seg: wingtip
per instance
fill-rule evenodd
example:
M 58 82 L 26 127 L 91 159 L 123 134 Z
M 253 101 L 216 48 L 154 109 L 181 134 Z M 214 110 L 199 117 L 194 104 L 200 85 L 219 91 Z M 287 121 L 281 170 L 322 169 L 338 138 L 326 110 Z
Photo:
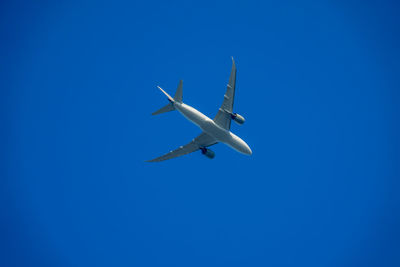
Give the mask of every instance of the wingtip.
M 231 57 L 232 61 L 232 67 L 235 68 L 236 67 L 234 58 L 232 57 L 234 56 Z

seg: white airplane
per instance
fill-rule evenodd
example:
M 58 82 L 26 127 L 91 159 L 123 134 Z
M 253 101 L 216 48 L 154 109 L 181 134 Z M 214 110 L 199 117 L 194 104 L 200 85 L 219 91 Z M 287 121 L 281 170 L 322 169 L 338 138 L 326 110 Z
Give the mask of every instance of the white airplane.
M 176 92 L 174 98 L 173 98 L 161 88 L 157 86 L 167 97 L 170 103 L 153 113 L 152 116 L 170 111 L 177 110 L 186 118 L 199 127 L 203 132 L 189 143 L 164 155 L 148 161 L 149 162 L 156 162 L 174 158 L 180 156 L 199 150 L 206 156 L 211 159 L 215 157 L 215 153 L 207 147 L 215 144 L 219 142 L 226 144 L 237 151 L 250 156 L 252 152 L 249 146 L 240 138 L 231 132 L 230 131 L 231 119 L 241 125 L 246 121 L 241 115 L 233 112 L 233 107 L 235 91 L 236 73 L 236 68 L 234 60 L 232 59 L 233 63 L 229 80 L 223 102 L 217 114 L 213 120 L 208 117 L 194 108 L 182 102 L 182 80 L 180 81 Z

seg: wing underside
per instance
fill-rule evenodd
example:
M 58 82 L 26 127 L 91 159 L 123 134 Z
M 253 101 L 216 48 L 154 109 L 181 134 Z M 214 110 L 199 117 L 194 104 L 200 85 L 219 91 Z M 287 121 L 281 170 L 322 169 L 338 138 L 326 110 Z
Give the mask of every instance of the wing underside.
M 191 153 L 201 148 L 210 146 L 216 144 L 217 142 L 214 138 L 206 133 L 203 132 L 189 143 L 161 156 L 154 159 L 147 161 L 150 162 L 157 162 L 166 160 L 170 159 L 184 155 Z
M 234 61 L 232 57 L 232 67 L 228 85 L 227 84 L 227 89 L 225 93 L 223 102 L 220 108 L 219 109 L 217 114 L 214 119 L 214 122 L 225 129 L 229 130 L 230 129 L 231 121 L 231 115 L 233 111 L 234 98 L 235 94 L 236 72 L 236 67 Z

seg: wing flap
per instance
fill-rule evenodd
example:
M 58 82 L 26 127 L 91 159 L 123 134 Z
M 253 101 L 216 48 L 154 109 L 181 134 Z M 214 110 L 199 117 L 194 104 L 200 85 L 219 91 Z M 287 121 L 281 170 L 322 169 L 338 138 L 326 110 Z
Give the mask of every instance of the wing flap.
M 230 76 L 226 91 L 224 95 L 224 99 L 222 104 L 217 114 L 214 119 L 214 122 L 225 129 L 229 130 L 230 129 L 231 121 L 231 114 L 233 111 L 234 98 L 235 94 L 236 74 L 236 67 L 234 61 L 232 57 L 232 67 Z
M 148 162 L 157 162 L 166 160 L 185 155 L 193 152 L 201 148 L 201 147 L 205 147 L 210 146 L 217 143 L 215 139 L 211 136 L 203 132 L 189 143 L 163 155 L 154 159 L 147 161 Z

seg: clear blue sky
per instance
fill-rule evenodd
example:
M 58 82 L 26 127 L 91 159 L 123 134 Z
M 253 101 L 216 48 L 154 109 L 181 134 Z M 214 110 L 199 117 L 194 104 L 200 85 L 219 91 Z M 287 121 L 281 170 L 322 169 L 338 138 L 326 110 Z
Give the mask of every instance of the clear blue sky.
M 0 5 L 0 118 L 1 122 L 0 237 L 0 266 L 369 266 L 400 266 L 400 247 L 399 144 L 400 33 L 399 4 L 395 1 L 43 1 L 36 3 L 20 1 L 3 1 Z M 242 127 L 232 123 L 232 131 L 245 140 L 254 151 L 251 157 L 244 156 L 221 144 L 214 146 L 215 160 L 206 159 L 200 152 L 165 162 L 149 164 L 144 162 L 190 141 L 201 131 L 176 112 L 152 117 L 151 113 L 167 103 L 156 84 L 173 94 L 180 79 L 184 79 L 183 96 L 186 103 L 213 117 L 222 101 L 231 66 L 231 55 L 235 58 L 238 70 L 235 111 L 245 116 L 246 122 Z

